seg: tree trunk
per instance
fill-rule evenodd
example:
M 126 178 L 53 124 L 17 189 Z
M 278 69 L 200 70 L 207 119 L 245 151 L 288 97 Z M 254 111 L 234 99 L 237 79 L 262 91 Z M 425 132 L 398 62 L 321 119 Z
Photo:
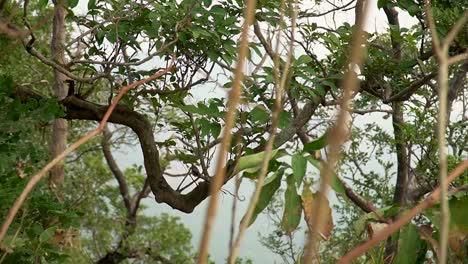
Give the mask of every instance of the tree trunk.
M 402 104 L 401 102 L 394 102 L 392 106 L 393 112 L 392 118 L 393 124 L 395 144 L 396 148 L 397 162 L 397 180 L 393 199 L 394 203 L 400 205 L 404 205 L 406 200 L 408 184 L 408 170 L 409 166 L 408 161 L 407 145 L 403 128 L 404 122 Z
M 397 177 L 393 200 L 395 205 L 404 205 L 407 199 L 408 183 L 408 172 L 409 170 L 408 151 L 406 139 L 406 134 L 403 127 L 404 123 L 404 110 L 402 102 L 395 101 L 392 104 L 393 115 L 392 113 L 392 122 L 393 126 L 397 160 Z M 394 241 L 390 236 L 386 242 L 384 262 L 387 263 L 392 263 L 398 248 L 398 241 Z M 399 29 L 400 25 L 398 17 L 398 12 L 395 8 L 396 7 L 384 6 L 384 11 L 387 17 L 389 24 Z M 391 35 L 392 51 L 392 56 L 396 61 L 400 61 L 402 57 L 402 47 L 399 39 Z M 398 214 L 392 218 L 397 218 Z M 388 91 L 392 93 L 394 91 Z
M 54 3 L 53 31 L 51 45 L 51 51 L 52 59 L 61 65 L 65 64 L 64 46 L 66 34 L 65 33 L 65 18 L 67 14 L 66 6 L 66 0 L 55 0 Z M 65 150 L 67 144 L 68 128 L 68 124 L 66 120 L 61 118 L 54 120 L 53 125 L 52 138 L 50 144 L 50 148 L 52 159 Z M 59 100 L 67 97 L 68 88 L 64 82 L 67 77 L 54 68 L 53 73 L 54 74 L 53 89 L 54 94 Z M 63 182 L 64 178 L 64 170 L 63 163 L 56 166 L 51 170 L 50 181 L 49 180 L 50 185 L 55 186 Z

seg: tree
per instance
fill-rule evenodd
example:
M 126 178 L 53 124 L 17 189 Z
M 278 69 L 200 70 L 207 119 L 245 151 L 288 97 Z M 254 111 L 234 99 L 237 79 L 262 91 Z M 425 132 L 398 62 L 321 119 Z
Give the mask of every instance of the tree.
M 333 163 L 335 141 L 348 140 L 341 148 L 343 155 L 329 184 L 340 198 L 338 210 L 344 213 L 331 241 L 313 249 L 327 259 L 333 260 L 354 246 L 362 232 L 356 231 L 352 237 L 343 237 L 344 230 L 349 230 L 351 221 L 368 224 L 373 233 L 372 221 L 389 225 L 436 187 L 440 148 L 436 137 L 439 87 L 435 80 L 439 72 L 440 55 L 425 20 L 429 15 L 422 1 L 378 1 L 377 5 L 385 14 L 389 25 L 384 33 L 360 32 L 360 26 L 345 22 L 330 28 L 319 18 L 341 14 L 354 7 L 355 22 L 366 14 L 362 0 L 345 3 L 316 1 L 316 6 L 310 8 L 304 2 L 259 1 L 254 12 L 255 17 L 246 65 L 253 69 L 243 73 L 242 91 L 225 167 L 224 185 L 238 174 L 263 185 L 249 225 L 273 201 L 278 201 L 277 191 L 284 183 L 284 209 L 278 226 L 289 236 L 298 228 L 303 214 L 311 237 L 331 238 L 333 225 L 330 207 L 323 203 L 325 227 L 316 226 L 316 201 L 326 201 L 328 196 L 312 187 Z M 135 135 L 143 153 L 145 173 L 138 171 L 137 182 L 117 167 L 110 146 L 110 131 L 105 129 L 100 148 L 118 185 L 106 187 L 88 208 L 101 212 L 87 220 L 90 229 L 110 233 L 102 242 L 107 245 L 118 236 L 120 241 L 100 261 L 112 259 L 113 263 L 138 256 L 140 261 L 153 257 L 166 257 L 167 251 L 148 252 L 145 242 L 133 244 L 132 236 L 143 235 L 153 227 L 149 218 L 136 223 L 140 200 L 151 193 L 157 203 L 165 203 L 177 210 L 188 213 L 211 195 L 210 186 L 213 181 L 213 158 L 220 143 L 228 109 L 225 97 L 201 98 L 197 96 L 208 89 L 234 91 L 238 78 L 233 77 L 242 28 L 244 1 L 89 1 L 86 10 L 75 8 L 79 1 L 56 1 L 53 12 L 47 0 L 35 4 L 0 1 L 0 28 L 5 46 L 22 42 L 24 50 L 19 48 L 4 61 L 20 62 L 2 71 L 2 100 L 6 103 L 4 120 L 21 123 L 16 134 L 5 128 L 4 136 L 9 140 L 4 152 L 9 154 L 8 165 L 30 157 L 25 149 L 30 139 L 26 134 L 39 123 L 25 123 L 21 117 L 38 114 L 46 121 L 47 134 L 51 120 L 62 118 L 77 124 L 75 136 L 89 130 L 94 121 L 101 121 L 118 91 L 165 68 L 170 72 L 127 92 L 108 119 L 120 133 L 117 145 L 130 142 L 129 135 Z M 468 65 L 466 58 L 466 25 L 447 48 L 449 56 L 457 59 L 450 68 L 446 115 L 448 122 L 444 130 L 448 142 L 452 167 L 466 159 L 466 76 Z M 434 206 L 398 232 L 377 250 L 360 260 L 398 261 L 414 249 L 424 260 L 429 247 L 440 258 L 435 236 L 439 229 Z M 81 181 L 73 174 L 90 169 L 101 169 L 102 158 L 89 158 L 81 148 L 64 175 L 64 185 L 48 194 L 62 210 L 73 209 L 65 201 L 73 201 L 75 197 L 66 195 Z M 457 1 L 437 0 L 432 6 L 438 37 L 447 39 L 458 18 L 466 15 Z M 450 233 L 452 260 L 461 256 L 467 226 L 459 221 L 463 215 L 454 214 Z M 116 188 L 125 206 L 113 204 L 112 212 L 126 220 L 123 227 L 109 231 L 94 221 L 109 211 L 107 199 L 116 202 Z M 31 59 L 55 84 L 55 98 L 47 94 L 36 75 L 15 75 L 13 69 L 26 67 Z M 338 136 L 334 110 L 347 111 L 353 119 L 349 126 L 365 117 L 366 124 L 354 126 L 349 133 Z M 452 207 L 466 207 L 465 175 L 450 188 Z M 56 24 L 50 41 L 46 38 L 40 22 L 50 15 L 66 11 L 69 15 Z M 349 47 L 362 36 L 367 47 L 366 57 L 362 65 L 349 59 L 354 56 Z M 405 29 L 397 17 L 403 13 L 416 18 L 420 23 Z M 173 185 L 173 169 L 182 166 L 185 170 L 177 185 Z M 66 76 L 71 85 L 65 98 L 57 93 L 64 91 L 63 80 Z M 45 157 L 31 163 L 29 171 L 36 170 L 46 161 Z M 347 87 L 354 80 L 359 81 L 356 91 L 347 95 Z M 4 180 L 19 184 L 25 182 L 12 178 L 12 169 Z M 340 100 L 347 97 L 353 98 L 353 107 L 349 108 Z M 267 163 L 267 181 L 262 184 L 264 159 Z M 44 48 L 49 41 L 54 47 L 49 56 Z M 302 259 L 302 252 L 294 251 L 293 260 Z M 56 33 L 58 29 L 69 29 L 68 35 Z M 339 250 L 326 255 L 326 246 Z M 103 255 L 94 253 L 90 256 L 94 261 Z M 429 226 L 434 233 L 422 233 Z M 108 175 L 101 181 L 106 182 L 112 178 Z M 268 138 L 275 136 L 271 146 Z M 343 241 L 354 241 L 347 246 Z M 43 151 L 38 156 L 46 157 Z

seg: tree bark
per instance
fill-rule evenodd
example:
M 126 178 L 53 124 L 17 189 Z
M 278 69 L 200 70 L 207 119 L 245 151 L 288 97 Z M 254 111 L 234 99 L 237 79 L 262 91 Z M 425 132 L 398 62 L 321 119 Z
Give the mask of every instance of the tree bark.
M 52 31 L 51 51 L 52 59 L 61 65 L 65 65 L 64 46 L 66 34 L 65 33 L 65 18 L 67 14 L 66 6 L 66 0 L 54 0 L 53 33 Z M 68 133 L 68 125 L 67 120 L 59 118 L 59 119 L 54 120 L 53 125 L 52 136 L 50 144 L 50 150 L 52 158 L 55 157 L 66 149 Z M 64 82 L 67 77 L 56 69 L 54 69 L 53 72 L 54 79 L 53 84 L 53 89 L 54 95 L 60 100 L 66 97 L 68 92 L 68 88 Z M 64 179 L 64 167 L 62 163 L 52 168 L 49 181 L 50 185 L 55 186 L 61 184 Z
M 392 106 L 393 112 L 392 117 L 395 143 L 397 160 L 397 180 L 393 200 L 395 204 L 401 205 L 405 204 L 408 186 L 408 170 L 409 166 L 408 161 L 407 145 L 405 137 L 405 133 L 402 126 L 404 125 L 403 110 L 403 103 L 399 102 L 394 102 Z
M 396 205 L 404 205 L 405 203 L 408 189 L 408 170 L 409 172 L 408 150 L 406 140 L 406 135 L 403 127 L 404 125 L 404 112 L 403 103 L 394 101 L 391 106 L 393 111 L 392 120 L 397 160 L 397 177 L 393 200 Z M 388 5 L 383 8 L 390 26 L 394 26 L 389 30 L 399 30 L 400 26 L 398 16 L 398 12 L 395 8 Z M 385 251 L 385 255 L 384 259 L 385 263 L 392 263 L 393 259 L 397 252 L 398 242 L 389 237 L 386 244 Z M 402 47 L 400 41 L 391 34 L 391 38 L 393 58 L 397 61 L 400 61 L 402 57 Z M 393 218 L 397 218 L 396 214 Z

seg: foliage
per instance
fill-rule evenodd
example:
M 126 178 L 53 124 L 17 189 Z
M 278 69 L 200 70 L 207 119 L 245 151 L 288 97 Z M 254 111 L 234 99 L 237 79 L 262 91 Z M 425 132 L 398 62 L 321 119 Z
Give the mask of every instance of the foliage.
M 10 207 L 26 185 L 27 176 L 45 165 L 45 160 L 48 156 L 47 145 L 43 144 L 47 131 L 47 127 L 53 119 L 62 115 L 63 111 L 54 99 L 40 100 L 32 99 L 22 102 L 17 98 L 13 99 L 9 98 L 15 84 L 10 76 L 2 75 L 0 79 L 0 109 L 0 117 L 2 124 L 0 131 L 0 185 L 2 189 L 0 196 L 2 202 L 0 206 L 1 215 L 6 215 Z M 21 217 L 13 226 L 2 243 L 2 253 L 5 263 L 15 263 L 19 262 L 32 263 L 37 261 L 52 262 L 59 262 L 67 259 L 67 255 L 59 249 L 68 242 L 60 239 L 58 234 L 79 226 L 77 211 L 71 210 L 71 204 L 67 202 L 62 203 L 57 200 L 55 191 L 48 189 L 46 184 L 41 184 L 31 195 L 20 213 Z M 4 254 L 5 247 L 13 249 L 8 255 Z
M 189 263 L 195 260 L 189 231 L 176 219 L 168 215 L 151 216 L 141 199 L 152 193 L 156 201 L 189 213 L 210 195 L 209 188 L 226 114 L 226 97 L 233 85 L 233 76 L 243 19 L 244 1 L 233 0 L 211 1 L 166 0 L 146 1 L 115 0 L 89 1 L 84 8 L 78 0 L 41 2 L 0 1 L 0 42 L 0 183 L 1 215 L 5 215 L 31 174 L 39 170 L 49 159 L 51 124 L 56 117 L 68 119 L 71 143 L 92 129 L 121 87 L 150 76 L 173 63 L 171 71 L 165 76 L 135 88 L 125 95 L 111 118 L 110 135 L 93 139 L 66 160 L 66 181 L 58 187 L 42 182 L 30 196 L 1 245 L 2 261 L 96 263 L 110 256 L 119 257 L 114 262 L 152 263 L 156 262 Z M 383 220 L 369 212 L 375 209 L 388 221 L 415 205 L 438 184 L 438 143 L 435 136 L 438 109 L 437 66 L 421 0 L 379 0 L 376 4 L 387 17 L 390 25 L 382 31 L 366 33 L 367 52 L 363 67 L 356 70 L 360 88 L 353 96 L 349 138 L 342 148 L 342 156 L 330 183 L 331 193 L 316 192 L 329 155 L 327 145 L 335 138 L 329 133 L 343 90 L 343 75 L 348 69 L 349 47 L 355 27 L 347 21 L 331 27 L 319 19 L 325 16 L 348 16 L 346 3 L 329 4 L 318 0 L 313 8 L 299 0 L 297 25 L 292 26 L 295 5 L 291 2 L 258 1 L 244 76 L 243 89 L 226 166 L 226 182 L 238 175 L 256 182 L 263 159 L 268 159 L 268 174 L 249 225 L 253 225 L 261 213 L 268 213 L 276 228 L 274 233 L 260 236 L 262 243 L 288 263 L 300 262 L 304 250 L 293 239 L 313 231 L 314 202 L 319 197 L 329 203 L 326 209 L 327 226 L 319 232 L 324 240 L 318 248 L 321 260 L 331 263 L 371 235 L 372 225 Z M 384 242 L 357 261 L 361 263 L 379 263 L 392 256 L 395 263 L 407 263 L 408 255 L 417 252 L 420 261 L 433 261 L 437 251 L 429 241 L 438 239 L 437 205 L 395 233 L 387 246 Z M 464 61 L 450 68 L 449 114 L 447 130 L 449 171 L 467 158 L 466 115 L 466 75 L 468 63 Z M 451 259 L 464 254 L 466 231 L 458 212 L 466 211 L 466 186 L 468 176 L 466 172 L 450 186 L 454 193 L 450 201 L 453 210 Z M 67 37 L 62 48 L 67 62 L 62 66 L 50 55 L 51 23 L 58 6 L 65 4 Z M 439 0 L 432 3 L 439 38 L 444 38 L 464 11 L 455 0 Z M 136 166 L 123 170 L 111 164 L 108 152 L 138 142 L 144 155 L 144 167 Z M 287 79 L 272 155 L 265 158 L 265 148 L 275 111 L 275 89 L 281 76 Z M 55 68 L 74 81 L 76 90 L 61 101 L 51 96 Z M 467 33 L 465 24 L 448 51 L 453 56 L 466 52 Z M 395 12 L 405 13 L 419 20 L 419 25 L 401 25 L 391 15 Z M 286 64 L 287 47 L 292 39 L 295 48 L 291 65 Z M 424 240 L 420 229 L 429 225 L 435 228 Z M 174 180 L 173 174 L 184 175 Z M 288 66 L 288 76 L 282 76 Z

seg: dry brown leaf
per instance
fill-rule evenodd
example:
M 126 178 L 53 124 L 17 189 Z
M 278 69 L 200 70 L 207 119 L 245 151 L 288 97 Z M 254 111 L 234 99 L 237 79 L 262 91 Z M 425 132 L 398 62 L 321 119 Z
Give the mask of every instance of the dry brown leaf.
M 454 252 L 458 259 L 463 260 L 466 256 L 468 254 L 467 250 L 468 240 L 468 235 L 467 233 L 462 231 L 455 228 L 455 229 L 451 230 L 449 234 L 448 242 L 450 249 Z
M 315 229 L 312 225 L 312 220 L 314 212 L 314 201 L 319 195 L 323 195 L 322 193 L 318 192 L 314 194 L 311 192 L 309 188 L 305 188 L 301 196 L 303 212 L 304 212 L 304 218 L 308 226 L 310 233 Z M 324 211 L 326 215 L 321 217 L 325 217 L 325 224 L 320 230 L 316 230 L 324 240 L 328 240 L 331 236 L 333 226 L 332 211 L 329 205 L 328 199 L 325 197 L 322 198 L 326 200 L 324 204 L 325 206 Z
M 381 230 L 387 227 L 388 225 L 387 223 L 371 222 L 370 221 L 367 225 L 367 230 L 369 234 L 370 237 L 372 237 Z
M 73 245 L 73 241 L 77 234 L 76 230 L 70 228 L 68 229 L 56 229 L 54 235 L 51 240 L 51 243 L 61 248 L 66 247 L 72 247 Z

